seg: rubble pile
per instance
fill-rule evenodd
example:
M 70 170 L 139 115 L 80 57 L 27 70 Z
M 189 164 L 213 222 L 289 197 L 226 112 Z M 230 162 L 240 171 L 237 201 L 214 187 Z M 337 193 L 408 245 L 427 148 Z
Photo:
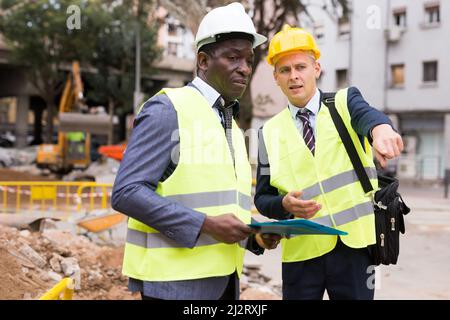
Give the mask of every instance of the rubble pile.
M 84 170 L 77 169 L 63 176 L 57 174 L 46 169 L 45 170 L 39 169 L 36 165 L 37 146 L 33 146 L 22 149 L 0 148 L 0 181 L 36 181 L 40 180 L 85 181 L 95 181 L 101 183 L 113 183 L 119 167 L 120 162 L 110 158 L 101 158 L 93 162 Z M 10 173 L 18 173 L 20 177 L 13 177 L 9 178 Z
M 117 235 L 124 230 L 119 229 L 112 239 L 104 239 L 93 233 L 89 234 L 89 239 L 85 236 L 75 235 L 75 228 L 65 231 L 66 223 L 52 223 L 46 219 L 45 224 L 41 223 L 39 228 L 29 228 L 40 232 L 31 232 L 27 230 L 20 230 L 0 224 L 0 299 L 37 299 L 63 278 L 69 276 L 75 279 L 76 288 L 73 299 L 140 299 L 139 295 L 130 293 L 127 289 L 127 278 L 121 274 L 124 238 Z M 270 276 L 263 274 L 260 269 L 261 265 L 246 262 L 244 266 L 241 282 L 241 299 L 245 300 L 268 299 L 280 299 L 281 295 L 280 285 L 272 282 Z M 0 168 L 0 180 L 9 181 L 17 180 L 21 181 L 52 180 L 51 176 L 44 177 L 39 175 L 38 169 L 31 171 L 30 166 L 24 165 L 13 170 Z M 117 171 L 118 162 L 106 160 L 91 165 L 88 173 L 105 182 L 112 182 L 112 178 Z M 67 180 L 74 180 L 75 175 Z M 95 215 L 94 211 L 89 215 Z M 0 215 L 1 220 L 5 217 Z
M 32 146 L 20 149 L 8 148 L 0 148 L 0 167 L 4 167 L 9 168 L 17 166 L 31 166 L 35 162 L 37 151 L 37 146 Z
M 119 247 L 100 246 L 94 243 L 84 236 L 76 236 L 67 231 L 52 229 L 46 229 L 41 232 L 32 232 L 8 227 L 0 225 L 0 299 L 37 299 L 62 279 L 71 276 L 75 282 L 75 288 L 74 299 L 83 300 L 99 299 L 106 300 L 140 299 L 139 294 L 133 294 L 127 290 L 127 278 L 121 274 L 121 267 L 123 255 L 123 246 Z M 245 265 L 241 279 L 241 300 L 274 300 L 281 299 L 281 289 L 280 285 L 272 283 L 270 276 L 263 274 L 260 270 L 260 265 L 254 263 Z
M 37 299 L 63 278 L 69 276 L 75 280 L 75 288 L 74 299 L 103 299 L 107 300 L 120 299 L 138 299 L 138 295 L 127 292 L 127 278 L 121 274 L 121 266 L 123 254 L 123 247 L 116 248 L 96 245 L 84 236 L 75 236 L 67 231 L 52 229 L 47 229 L 42 232 L 31 232 L 27 230 L 20 230 L 0 225 L 0 299 Z
M 265 274 L 261 270 L 261 264 L 257 263 L 244 263 L 243 273 L 240 280 L 241 300 L 281 300 L 282 295 L 281 284 L 274 282 L 270 276 Z

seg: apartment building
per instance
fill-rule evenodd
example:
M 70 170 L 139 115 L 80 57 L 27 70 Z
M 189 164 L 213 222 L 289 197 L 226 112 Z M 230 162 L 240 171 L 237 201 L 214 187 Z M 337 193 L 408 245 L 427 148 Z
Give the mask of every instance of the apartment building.
M 368 102 L 389 115 L 403 136 L 406 144 L 405 151 L 397 165 L 399 176 L 420 179 L 442 179 L 447 174 L 450 178 L 450 101 L 446 95 L 450 87 L 450 59 L 448 59 L 450 31 L 450 2 L 441 0 L 360 0 L 351 2 L 352 11 L 348 20 L 331 18 L 320 5 L 323 1 L 311 0 L 309 10 L 315 21 L 300 16 L 301 25 L 314 34 L 322 52 L 321 63 L 323 72 L 319 82 L 320 88 L 325 91 L 331 91 L 351 85 L 359 88 Z M 280 94 L 273 80 L 267 80 L 264 84 L 254 81 L 252 85 L 255 96 L 254 128 L 261 126 L 264 122 L 283 108 L 287 102 Z M 261 62 L 254 79 L 259 79 L 263 76 L 271 77 L 272 70 L 265 62 Z M 255 162 L 256 154 L 256 143 L 251 143 L 251 158 Z
M 149 97 L 164 87 L 175 87 L 182 86 L 192 79 L 195 63 L 195 53 L 193 49 L 193 42 L 194 38 L 191 32 L 184 27 L 163 8 L 159 7 L 155 12 L 155 16 L 148 18 L 157 19 L 159 24 L 158 37 L 158 45 L 164 49 L 161 59 L 155 63 L 153 73 L 141 75 L 144 94 L 142 96 Z M 11 132 L 16 136 L 16 146 L 22 147 L 27 145 L 27 139 L 34 121 L 34 114 L 33 110 L 34 98 L 38 96 L 38 92 L 27 80 L 23 67 L 11 64 L 9 50 L 0 33 L 0 134 Z M 132 114 L 125 123 L 128 128 L 132 125 Z
M 174 87 L 182 86 L 192 79 L 195 65 L 195 53 L 193 49 L 193 45 L 194 37 L 190 30 L 181 24 L 178 20 L 171 16 L 169 12 L 164 7 L 158 7 L 156 14 L 159 23 L 158 38 L 158 45 L 164 50 L 161 60 L 155 63 L 157 71 L 156 75 L 151 75 L 152 80 L 156 81 L 160 81 L 161 85 L 165 86 Z M 159 90 L 161 88 L 154 88 Z

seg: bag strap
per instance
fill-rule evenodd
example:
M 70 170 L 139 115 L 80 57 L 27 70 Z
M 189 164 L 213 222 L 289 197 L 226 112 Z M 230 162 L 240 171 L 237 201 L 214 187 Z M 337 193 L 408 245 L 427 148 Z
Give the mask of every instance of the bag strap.
M 323 93 L 322 101 L 328 108 L 335 126 L 340 136 L 349 157 L 355 170 L 359 180 L 365 193 L 367 193 L 373 190 L 373 188 L 369 178 L 366 172 L 359 156 L 348 131 L 344 123 L 335 106 L 335 98 L 336 92 L 330 93 Z

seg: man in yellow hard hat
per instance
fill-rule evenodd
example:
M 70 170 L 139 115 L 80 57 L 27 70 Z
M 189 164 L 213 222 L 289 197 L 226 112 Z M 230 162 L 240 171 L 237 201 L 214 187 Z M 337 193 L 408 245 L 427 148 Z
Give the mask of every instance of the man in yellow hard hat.
M 317 80 L 321 74 L 320 52 L 312 35 L 305 30 L 285 25 L 282 30 L 274 36 L 270 43 L 267 62 L 274 67 L 273 74 L 276 82 L 288 100 L 288 106 L 264 125 L 260 132 L 259 157 L 255 204 L 260 213 L 268 217 L 278 219 L 303 218 L 346 231 L 347 236 L 321 235 L 301 235 L 282 240 L 283 299 L 322 299 L 326 289 L 330 299 L 374 299 L 374 269 L 371 264 L 368 246 L 375 243 L 375 231 L 373 207 L 370 195 L 366 195 L 363 190 L 333 122 L 329 110 L 323 103 L 323 94 L 317 87 Z M 343 120 L 373 186 L 377 188 L 377 176 L 369 143 L 371 143 L 377 159 L 384 167 L 386 160 L 399 156 L 403 148 L 402 139 L 394 130 L 388 117 L 368 104 L 356 87 L 350 87 L 337 92 L 334 97 L 336 109 Z
M 257 34 L 252 21 L 240 3 L 234 3 L 211 10 L 202 20 L 195 39 L 197 51 L 197 77 L 186 86 L 179 88 L 166 88 L 145 102 L 135 120 L 133 131 L 116 178 L 112 194 L 112 207 L 129 216 L 123 266 L 123 273 L 130 278 L 129 290 L 140 292 L 143 299 L 185 299 L 196 300 L 237 299 L 239 295 L 239 278 L 243 268 L 244 248 L 260 255 L 266 249 L 273 249 L 278 243 L 279 237 L 272 235 L 254 235 L 248 225 L 251 220 L 251 169 L 246 150 L 244 137 L 233 118 L 239 109 L 239 100 L 249 83 L 253 68 L 254 48 L 267 40 L 264 36 Z

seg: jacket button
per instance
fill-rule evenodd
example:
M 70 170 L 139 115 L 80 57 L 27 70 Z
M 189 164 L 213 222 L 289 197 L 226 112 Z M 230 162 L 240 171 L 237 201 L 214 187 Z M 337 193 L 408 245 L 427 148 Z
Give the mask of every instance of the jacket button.
M 165 234 L 167 237 L 171 238 L 175 235 L 170 231 L 166 231 Z

